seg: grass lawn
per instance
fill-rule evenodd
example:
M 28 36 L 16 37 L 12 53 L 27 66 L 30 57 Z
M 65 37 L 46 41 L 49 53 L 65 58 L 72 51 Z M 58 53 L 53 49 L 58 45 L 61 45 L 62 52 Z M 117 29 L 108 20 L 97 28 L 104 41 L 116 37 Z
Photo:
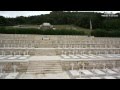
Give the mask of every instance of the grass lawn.
M 80 31 L 84 31 L 86 35 L 89 35 L 91 31 L 89 30 L 91 29 L 87 29 L 76 26 L 72 25 L 53 25 L 56 29 L 61 30 L 71 30 Z M 21 27 L 15 26 L 7 26 L 5 27 L 9 29 L 16 28 L 32 28 L 39 29 L 37 28 L 41 25 L 21 25 Z
M 72 25 L 55 25 L 53 26 L 57 29 L 63 29 L 64 31 L 64 29 L 68 30 L 73 29 L 71 30 L 76 30 L 83 31 L 87 34 L 89 34 L 91 32 L 90 29 L 87 29 L 76 26 Z

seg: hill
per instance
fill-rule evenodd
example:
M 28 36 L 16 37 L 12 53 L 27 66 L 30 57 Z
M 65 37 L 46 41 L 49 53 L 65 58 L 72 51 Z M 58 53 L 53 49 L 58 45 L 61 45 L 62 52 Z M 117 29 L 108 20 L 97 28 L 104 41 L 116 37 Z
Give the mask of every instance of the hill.
M 70 30 L 77 31 L 81 31 L 85 32 L 86 35 L 89 35 L 91 33 L 90 29 L 83 28 L 73 25 L 54 25 L 52 26 L 56 28 L 56 30 Z M 10 29 L 15 28 L 21 28 L 28 29 L 26 28 L 33 29 L 38 29 L 39 25 L 21 25 L 17 26 L 7 26 L 7 28 L 12 28 Z

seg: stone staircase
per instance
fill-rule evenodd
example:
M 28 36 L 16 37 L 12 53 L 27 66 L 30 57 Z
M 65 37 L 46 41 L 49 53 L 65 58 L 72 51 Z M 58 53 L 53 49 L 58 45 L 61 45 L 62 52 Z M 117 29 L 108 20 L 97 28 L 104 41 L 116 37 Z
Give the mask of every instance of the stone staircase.
M 62 69 L 60 61 L 30 61 L 29 64 L 27 71 L 27 73 L 32 73 L 39 74 L 43 74 L 54 73 L 58 73 L 62 72 Z

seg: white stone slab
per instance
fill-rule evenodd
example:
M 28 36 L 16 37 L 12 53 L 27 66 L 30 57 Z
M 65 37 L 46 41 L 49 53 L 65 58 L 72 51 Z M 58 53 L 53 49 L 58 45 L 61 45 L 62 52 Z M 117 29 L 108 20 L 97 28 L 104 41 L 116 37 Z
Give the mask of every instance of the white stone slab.
M 15 59 L 18 57 L 11 57 L 7 59 L 12 59 L 10 60 Z
M 0 59 L 5 59 L 7 57 L 0 57 Z
M 110 54 L 113 56 L 120 56 L 120 54 Z
M 20 57 L 17 59 L 27 59 L 27 57 Z
M 79 77 L 80 76 L 79 71 L 75 70 L 71 70 L 69 71 L 72 76 L 75 77 Z
M 101 77 L 90 77 L 90 79 L 101 79 Z
M 111 69 L 114 71 L 118 73 L 119 73 L 120 70 L 116 68 L 113 68 L 115 69 Z
M 0 55 L 0 57 L 3 57 L 3 55 Z
M 105 73 L 100 70 L 96 69 L 93 70 L 95 71 L 92 71 L 99 75 L 105 75 Z
M 78 56 L 82 58 L 84 59 L 87 59 L 88 57 L 80 55 Z
M 70 59 L 70 57 L 65 55 L 63 55 L 61 56 L 65 59 Z
M 81 70 L 81 72 L 85 75 L 95 75 L 93 73 L 88 70 Z
M 120 55 L 116 55 L 114 56 L 119 58 L 120 56 Z
M 110 55 L 106 55 L 107 57 L 114 58 L 116 56 Z
M 120 79 L 120 76 L 116 76 L 117 79 Z
M 97 58 L 94 56 L 87 56 L 90 58 Z
M 106 71 L 110 74 L 117 74 L 117 73 L 109 69 Z
M 79 59 L 79 57 L 72 55 L 69 56 L 75 59 Z
M 20 57 L 22 55 L 15 55 L 16 57 Z
M 102 78 L 106 79 L 117 79 L 115 77 L 111 76 L 106 76 Z
M 78 79 L 90 79 L 88 78 L 75 78 Z
M 95 56 L 98 58 L 103 58 L 105 57 L 99 56 Z
M 4 78 L 7 79 L 15 79 L 19 73 L 10 73 Z
M 0 77 L 2 77 L 3 73 L 0 73 Z
M 31 55 L 24 55 L 25 57 L 29 57 Z

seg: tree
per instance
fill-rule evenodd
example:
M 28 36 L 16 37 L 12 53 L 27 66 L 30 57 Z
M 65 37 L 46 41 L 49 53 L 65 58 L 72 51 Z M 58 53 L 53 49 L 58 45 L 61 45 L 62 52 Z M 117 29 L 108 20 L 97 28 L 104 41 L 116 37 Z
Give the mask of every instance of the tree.
M 6 24 L 6 18 L 2 16 L 0 16 L 0 26 L 5 26 Z

